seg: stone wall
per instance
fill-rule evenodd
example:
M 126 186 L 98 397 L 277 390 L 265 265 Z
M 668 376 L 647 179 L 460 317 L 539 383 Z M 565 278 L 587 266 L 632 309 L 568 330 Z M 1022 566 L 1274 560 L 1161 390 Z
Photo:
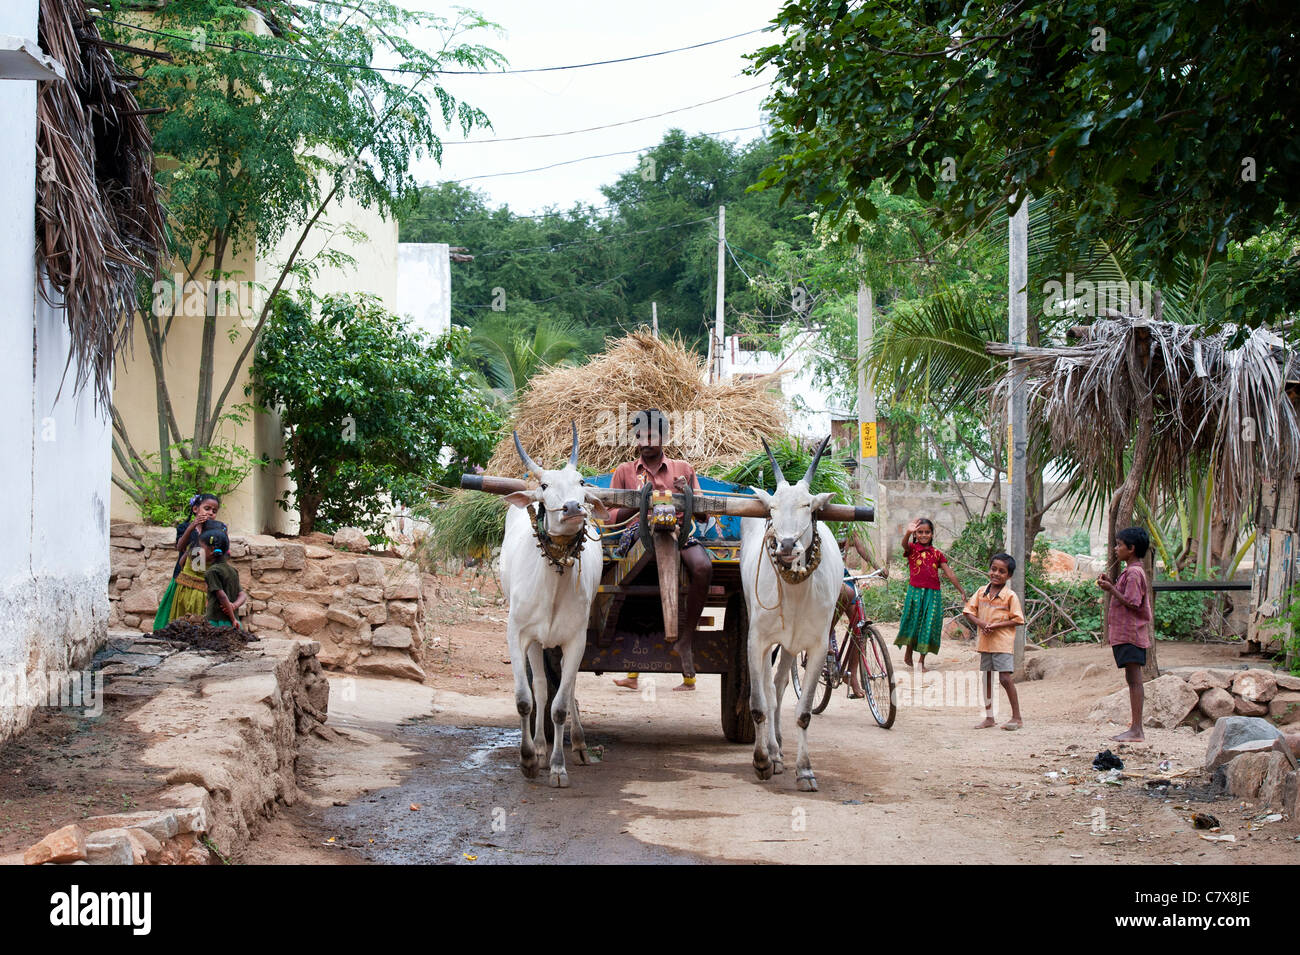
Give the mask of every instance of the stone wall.
M 947 482 L 911 481 L 881 481 L 880 524 L 893 549 L 897 548 L 907 524 L 913 517 L 928 517 L 936 524 L 936 544 L 942 549 L 948 547 L 960 534 L 967 520 L 952 486 Z M 1099 519 L 1088 525 L 1071 514 L 1071 506 L 1062 500 L 1050 508 L 1044 518 L 1042 535 L 1054 541 L 1063 541 L 1081 528 L 1088 532 L 1090 545 L 1095 556 L 1105 556 L 1105 526 Z M 992 485 L 986 481 L 961 482 L 962 491 L 972 512 L 978 515 Z M 1057 488 L 1049 485 L 1046 491 L 1048 500 Z M 995 504 L 1001 507 L 1000 495 Z
M 425 638 L 425 609 L 432 597 L 434 580 L 411 561 L 341 550 L 333 544 L 364 550 L 366 538 L 354 529 L 343 529 L 334 538 L 318 533 L 305 538 L 278 538 L 262 535 L 231 536 L 230 558 L 250 599 L 241 610 L 241 623 L 254 633 L 269 637 L 305 636 L 320 642 L 320 664 L 346 672 L 424 679 L 417 660 Z M 158 606 L 169 582 L 177 555 L 174 528 L 114 522 L 110 532 L 109 626 L 150 633 Z

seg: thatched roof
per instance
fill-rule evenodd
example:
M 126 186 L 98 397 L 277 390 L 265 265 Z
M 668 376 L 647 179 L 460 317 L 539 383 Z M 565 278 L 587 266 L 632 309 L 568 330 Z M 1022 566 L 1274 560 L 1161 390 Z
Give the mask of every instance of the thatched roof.
M 1208 334 L 1199 327 L 1132 317 L 1100 320 L 1082 331 L 1085 340 L 1076 346 L 1040 348 L 991 343 L 985 347 L 991 354 L 1022 359 L 1027 372 L 1031 415 L 1040 416 L 1048 426 L 1052 453 L 1065 454 L 1093 472 L 1112 476 L 1118 487 L 1123 452 L 1130 445 L 1146 402 L 1151 400 L 1152 438 L 1146 477 L 1152 487 L 1181 487 L 1190 468 L 1213 468 L 1215 505 L 1226 514 L 1241 515 L 1264 477 L 1295 474 L 1300 464 L 1300 430 L 1293 405 L 1285 399 L 1285 357 L 1280 336 L 1266 329 L 1251 330 L 1239 346 L 1229 347 L 1235 328 Z M 1004 396 L 1011 386 L 1009 373 L 996 387 Z
M 122 74 L 103 44 L 82 0 L 40 0 L 39 38 L 42 48 L 64 66 L 67 80 L 41 83 L 37 109 L 37 253 L 44 275 L 41 294 L 54 304 L 64 306 L 72 340 L 70 360 L 78 390 L 93 379 L 97 403 L 106 409 L 111 402 L 111 373 L 116 352 L 129 338 L 129 328 L 137 303 L 138 274 L 154 274 L 165 247 L 165 218 L 156 192 L 151 139 L 127 75 Z
M 761 449 L 761 437 L 775 438 L 785 432 L 787 414 L 773 375 L 712 385 L 705 383 L 706 369 L 702 358 L 679 342 L 639 331 L 609 344 L 607 350 L 581 366 L 560 366 L 534 376 L 519 396 L 509 428 L 517 428 L 526 451 L 542 467 L 556 467 L 568 457 L 571 442 L 570 419 L 579 427 L 580 464 L 603 473 L 636 456 L 636 448 L 626 441 L 627 423 L 620 415 L 654 407 L 664 412 L 673 427 L 664 450 L 671 456 L 687 459 L 701 472 L 716 466 L 731 466 Z M 522 475 L 523 468 L 508 431 L 487 466 L 488 473 L 506 476 Z

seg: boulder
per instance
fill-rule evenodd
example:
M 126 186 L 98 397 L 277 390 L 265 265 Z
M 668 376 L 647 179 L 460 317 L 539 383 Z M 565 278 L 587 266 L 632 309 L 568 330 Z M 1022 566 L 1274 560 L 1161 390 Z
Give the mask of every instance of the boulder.
M 1165 675 L 1149 682 L 1145 686 L 1144 716 L 1143 725 L 1148 727 L 1173 728 L 1183 721 L 1199 703 L 1199 697 L 1182 678 L 1175 675 Z M 1101 699 L 1094 708 L 1089 717 L 1093 722 L 1108 722 L 1120 725 L 1128 725 L 1131 716 L 1128 689 L 1124 688 Z
M 332 539 L 333 546 L 337 549 L 358 553 L 364 553 L 368 551 L 370 546 L 369 541 L 364 532 L 354 527 L 347 527 L 337 530 Z
M 1300 692 L 1286 690 L 1278 693 L 1268 702 L 1268 714 L 1274 723 L 1281 725 L 1300 723 Z
M 386 582 L 384 592 L 385 598 L 389 600 L 417 600 L 420 596 L 420 583 L 413 575 L 393 579 Z
M 1283 733 L 1287 744 L 1290 748 L 1293 755 L 1300 759 L 1300 724 L 1290 724 L 1283 729 Z
M 1026 662 L 1025 668 L 1026 678 L 1031 681 L 1038 680 L 1052 679 L 1060 675 L 1066 669 L 1063 661 L 1056 657 L 1039 654 L 1032 657 Z
M 248 617 L 247 623 L 256 630 L 283 630 L 285 626 L 284 621 L 278 617 L 267 613 L 254 613 Z
M 1273 753 L 1245 753 L 1235 757 L 1223 765 L 1221 772 L 1224 789 L 1231 795 L 1240 799 L 1255 800 L 1258 796 L 1270 767 Z
M 160 600 L 160 592 L 153 587 L 137 586 L 124 594 L 121 603 L 121 608 L 124 613 L 145 614 L 154 615 L 158 609 Z
M 305 635 L 313 635 L 328 623 L 327 611 L 316 603 L 296 602 L 288 605 L 284 608 L 282 615 L 285 622 L 294 632 Z
M 1188 674 L 1187 681 L 1190 687 L 1199 692 L 1214 688 L 1227 689 L 1232 681 L 1220 671 L 1201 669 Z
M 1282 672 L 1275 672 L 1274 677 L 1279 690 L 1300 691 L 1300 676 L 1296 676 Z
M 355 560 L 331 560 L 325 564 L 325 571 L 328 581 L 333 585 L 355 584 L 357 579 Z
M 1213 720 L 1234 714 L 1235 709 L 1234 697 L 1227 689 L 1215 686 L 1211 686 L 1200 693 L 1199 711 Z M 1190 680 L 1187 685 L 1193 686 Z
M 1080 682 L 1091 677 L 1108 672 L 1106 667 L 1101 664 L 1093 662 L 1084 667 L 1080 677 Z
M 111 860 L 99 856 L 113 856 L 121 851 L 117 843 L 126 842 L 132 854 L 131 864 L 142 865 L 158 861 L 162 853 L 162 843 L 149 833 L 141 829 L 112 828 L 91 833 L 87 838 L 88 847 L 103 845 L 102 849 L 94 849 L 95 857 L 91 859 L 92 863 L 105 864 Z
M 85 832 L 79 825 L 73 824 L 61 828 L 47 835 L 24 853 L 24 863 L 28 865 L 38 865 L 46 863 L 69 863 L 87 859 Z
M 411 631 L 407 626 L 385 625 L 377 628 L 372 633 L 371 642 L 374 647 L 387 647 L 401 649 L 409 648 L 412 643 Z
M 398 650 L 380 649 L 368 656 L 357 659 L 355 665 L 358 673 L 367 675 L 390 676 L 423 682 L 425 675 L 421 668 L 406 654 Z
M 1262 717 L 1268 715 L 1269 710 L 1267 705 L 1255 702 L 1239 696 L 1234 696 L 1234 711 L 1240 715 L 1250 717 Z
M 274 571 L 284 568 L 285 559 L 284 554 L 279 552 L 261 557 L 256 557 L 252 560 L 251 567 L 253 572 Z
M 136 847 L 124 829 L 117 828 L 94 833 L 86 841 L 87 861 L 93 865 L 136 865 Z
M 364 557 L 355 560 L 358 585 L 366 587 L 382 587 L 384 580 L 384 566 L 378 558 Z
M 1204 767 L 1207 772 L 1215 769 L 1222 764 L 1233 758 L 1232 750 L 1244 743 L 1254 740 L 1275 740 L 1283 737 L 1278 729 L 1266 720 L 1257 718 L 1238 716 L 1229 716 L 1218 719 L 1209 734 Z
M 387 614 L 388 622 L 406 627 L 412 627 L 416 625 L 418 605 L 415 601 L 394 600 L 387 603 Z
M 143 810 L 134 812 L 113 814 L 91 817 L 83 820 L 82 825 L 91 830 L 93 834 L 87 839 L 92 839 L 101 834 L 99 830 L 140 829 L 148 833 L 161 842 L 174 837 L 180 829 L 174 813 L 170 811 Z
M 283 556 L 283 568 L 289 570 L 302 570 L 306 563 L 306 554 L 305 547 L 300 544 L 284 543 L 281 548 Z
M 329 621 L 340 624 L 349 630 L 354 632 L 359 629 L 365 621 L 359 616 L 352 612 L 353 608 L 348 604 L 331 604 L 326 613 Z
M 317 562 L 309 561 L 299 574 L 299 580 L 302 586 L 307 589 L 324 589 L 330 585 L 329 577 L 324 566 Z
M 1234 695 L 1255 703 L 1266 703 L 1274 697 L 1278 690 L 1276 679 L 1270 671 L 1255 669 L 1249 669 L 1236 675 L 1232 683 L 1232 691 Z
M 311 560 L 326 559 L 334 557 L 336 553 L 333 549 L 315 544 L 304 544 L 306 557 Z

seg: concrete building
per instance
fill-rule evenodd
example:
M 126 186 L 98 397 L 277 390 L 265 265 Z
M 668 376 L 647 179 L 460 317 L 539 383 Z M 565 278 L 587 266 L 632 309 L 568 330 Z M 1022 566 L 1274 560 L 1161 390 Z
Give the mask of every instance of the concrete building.
M 47 303 L 37 288 L 46 263 L 38 254 L 37 216 L 38 94 L 41 81 L 64 84 L 63 64 L 41 54 L 37 40 L 40 0 L 8 0 L 0 6 L 0 155 L 0 222 L 0 286 L 6 303 L 0 321 L 6 346 L 0 353 L 0 385 L 4 414 L 0 416 L 0 485 L 6 498 L 0 509 L 0 741 L 27 727 L 36 708 L 52 701 L 47 689 L 85 666 L 106 635 L 108 613 L 110 425 L 104 409 L 96 406 L 94 377 L 81 389 L 74 388 L 78 365 L 68 359 L 74 344 L 65 308 Z M 48 165 L 40 171 L 48 186 L 58 174 Z M 46 4 L 66 14 L 71 5 L 45 0 Z
M 414 327 L 424 330 L 432 339 L 449 332 L 451 325 L 451 277 L 449 245 L 444 243 L 400 243 L 398 247 L 396 309 L 399 314 L 412 316 Z

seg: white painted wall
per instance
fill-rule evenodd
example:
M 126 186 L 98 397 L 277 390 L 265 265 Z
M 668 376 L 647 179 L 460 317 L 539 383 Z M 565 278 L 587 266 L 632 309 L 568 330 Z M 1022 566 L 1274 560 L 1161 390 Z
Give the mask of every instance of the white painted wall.
M 70 337 L 61 313 L 37 297 L 34 246 L 36 83 L 0 79 L 0 127 L 7 133 L 0 140 L 0 221 L 0 294 L 7 306 L 0 314 L 0 379 L 0 490 L 5 496 L 0 511 L 0 741 L 26 727 L 33 712 L 32 701 L 15 695 L 16 687 L 33 684 L 41 672 L 82 668 L 105 637 L 107 629 L 109 426 L 94 410 L 92 393 L 73 394 L 73 381 L 63 379 Z M 8 0 L 0 6 L 0 33 L 36 38 L 37 0 Z
M 414 326 L 425 331 L 433 338 L 448 332 L 451 324 L 451 278 L 449 245 L 444 243 L 398 243 L 398 256 L 396 310 L 399 314 L 412 316 Z
M 740 348 L 739 336 L 727 336 L 723 359 L 723 378 L 739 375 L 760 375 L 782 371 L 781 388 L 790 410 L 791 432 L 802 437 L 820 439 L 831 433 L 832 418 L 852 417 L 854 411 L 842 407 L 814 384 L 811 370 L 806 368 L 802 347 L 807 341 L 799 337 L 783 355 L 766 352 L 746 351 Z

